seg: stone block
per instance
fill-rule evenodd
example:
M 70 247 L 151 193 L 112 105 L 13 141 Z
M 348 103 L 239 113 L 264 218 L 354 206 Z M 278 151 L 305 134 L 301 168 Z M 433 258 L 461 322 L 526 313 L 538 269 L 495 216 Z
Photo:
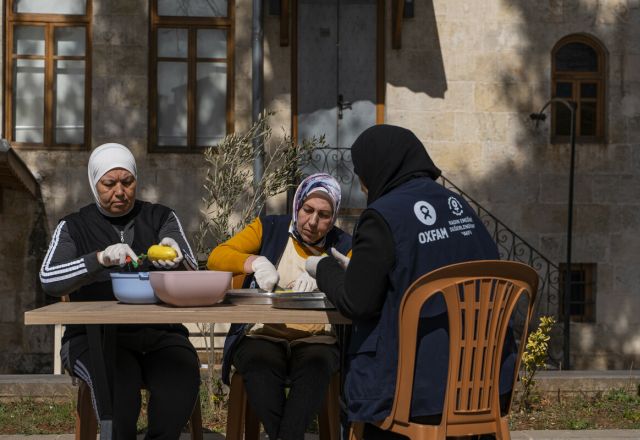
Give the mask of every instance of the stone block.
M 562 174 L 542 174 L 540 180 L 540 201 L 544 203 L 568 203 L 569 177 L 568 173 Z M 591 187 L 592 181 L 590 177 L 585 175 L 574 176 L 574 203 L 590 203 L 593 201 Z
M 458 51 L 452 48 L 444 46 L 441 53 L 442 63 L 446 77 L 443 77 L 447 82 L 452 81 L 465 81 L 476 82 L 480 79 L 474 76 L 477 62 L 477 58 L 480 54 L 475 51 Z M 496 78 L 482 78 L 482 80 L 489 82 L 496 81 Z
M 8 352 L 15 352 L 21 346 L 22 340 L 22 330 L 23 326 L 20 322 L 6 323 L 2 322 L 0 325 L 0 346 L 3 347 L 3 351 Z
M 448 50 L 452 52 L 470 52 L 476 41 L 473 37 L 474 29 L 476 36 L 479 35 L 480 23 L 474 23 L 470 21 L 464 21 L 466 25 L 461 27 L 462 17 L 457 17 L 457 20 L 453 20 L 448 17 L 437 24 L 438 35 L 442 51 Z
M 468 142 L 488 141 L 491 142 L 504 142 L 507 128 L 507 114 L 503 113 L 455 113 L 455 131 L 457 141 Z
M 488 1 L 478 4 L 472 2 L 458 1 L 441 1 L 434 5 L 436 14 L 441 15 L 448 20 L 455 21 L 472 21 L 482 17 L 488 19 L 494 17 L 498 9 L 498 2 L 492 1 Z M 424 6 L 418 4 L 416 8 Z
M 138 15 L 147 16 L 149 13 L 148 6 L 149 8 L 149 2 L 142 0 L 109 0 L 105 3 L 109 3 L 109 13 L 117 15 Z
M 614 269 L 613 286 L 612 293 L 621 296 L 627 295 L 631 298 L 633 292 L 637 292 L 637 286 L 640 285 L 640 272 L 634 264 L 630 264 L 615 264 Z
M 620 144 L 605 145 L 599 144 L 583 144 L 576 147 L 576 160 L 575 167 L 577 173 L 602 174 L 610 174 L 614 175 L 623 174 L 630 174 L 638 171 L 632 168 L 632 153 L 633 149 L 632 145 Z
M 447 81 L 456 80 L 460 77 L 454 77 L 445 73 L 443 62 L 446 66 L 445 54 L 441 52 L 437 52 L 422 50 L 405 50 L 404 48 L 400 51 L 393 51 L 387 54 L 386 61 L 386 69 L 385 78 L 388 83 L 400 86 L 405 86 L 417 93 L 422 92 L 433 97 L 443 97 L 447 87 Z M 447 69 L 447 73 L 457 72 L 457 69 Z
M 93 32 L 95 42 L 99 44 L 105 44 L 111 46 L 137 46 L 148 50 L 149 20 L 147 14 L 140 14 L 136 15 L 102 15 L 94 17 Z
M 147 67 L 148 65 L 148 47 L 135 45 L 111 46 L 111 62 L 109 65 L 109 75 L 118 76 L 138 76 L 147 77 L 148 73 Z
M 637 199 L 637 195 L 640 194 L 640 176 L 636 175 L 602 175 L 604 176 L 595 175 L 593 178 L 593 200 L 598 201 L 598 200 L 613 204 L 634 204 Z
M 502 2 L 496 9 L 496 13 L 492 16 L 500 23 L 504 22 L 511 23 L 536 23 L 543 22 L 560 23 L 562 20 L 562 0 L 552 0 L 543 2 Z
M 602 261 L 608 261 L 610 253 L 610 245 L 609 236 L 606 234 L 599 236 L 596 234 L 590 233 L 586 233 L 574 227 L 572 235 L 572 261 L 578 263 L 590 263 Z
M 486 142 L 482 158 L 484 170 L 487 176 L 492 178 L 492 182 L 489 182 L 491 190 L 501 194 L 502 190 L 511 191 L 508 186 L 519 186 L 521 191 L 519 193 L 522 197 L 508 200 L 512 203 L 519 204 L 537 199 L 539 188 L 539 176 L 531 171 L 536 168 L 533 164 L 534 159 L 532 150 L 521 145 L 516 145 L 499 142 Z M 492 200 L 502 200 L 503 197 L 498 198 L 492 198 Z
M 23 337 L 22 351 L 25 353 L 35 354 L 37 353 L 52 354 L 53 350 L 53 328 L 50 326 L 25 326 Z M 35 307 L 30 307 L 27 309 L 31 309 Z
M 607 204 L 574 204 L 573 229 L 574 233 L 583 234 L 593 234 L 594 237 L 608 235 L 611 216 L 611 206 Z M 568 209 L 568 205 L 565 205 L 566 209 Z
M 97 80 L 102 77 L 107 76 L 110 69 L 110 65 L 112 61 L 110 58 L 110 48 L 108 44 L 102 44 L 95 42 L 92 47 L 92 98 L 95 102 L 96 89 L 99 89 L 99 83 Z
M 147 107 L 128 108 L 104 106 L 97 115 L 98 134 L 108 139 L 112 142 L 118 139 L 130 137 L 143 138 L 147 135 Z
M 606 301 L 612 293 L 613 286 L 614 266 L 611 264 L 601 262 L 597 262 L 597 273 L 596 271 L 597 292 L 596 294 L 599 299 Z M 597 317 L 597 322 L 604 322 Z
M 386 119 L 389 123 L 405 127 L 413 131 L 417 137 L 426 142 L 433 140 L 445 141 L 449 141 L 453 140 L 454 133 L 453 114 L 449 113 L 414 111 L 388 110 Z
M 640 203 L 636 203 L 632 204 L 615 205 L 613 209 L 614 214 L 612 215 L 610 231 L 614 233 L 623 233 L 623 232 L 635 234 L 640 224 Z
M 105 100 L 101 104 L 117 107 L 134 107 L 134 108 L 146 106 L 148 102 L 148 83 L 147 78 L 138 76 L 132 76 L 130 77 L 113 77 L 105 82 Z
M 471 179 L 471 176 L 478 176 L 480 171 L 477 168 L 479 161 L 472 159 L 482 156 L 483 145 L 479 143 L 440 142 L 427 142 L 427 148 L 430 155 L 443 172 L 443 174 L 451 178 L 457 174 L 461 174 L 465 175 Z M 460 185 L 460 180 L 457 180 L 453 183 Z
M 529 101 L 531 94 L 531 88 L 529 84 L 511 83 L 483 83 L 477 82 L 475 88 L 475 110 L 486 112 L 505 112 L 514 111 L 514 103 Z
M 565 0 L 563 3 L 563 17 L 566 24 L 578 25 L 581 24 L 590 27 L 594 24 L 594 17 L 598 16 L 599 6 L 599 0 Z
M 5 281 L 4 279 L 1 286 L 0 284 L 0 323 L 14 323 L 16 316 L 16 302 L 15 291 L 10 290 L 5 288 L 8 286 L 4 286 Z M 7 276 L 2 278 L 8 278 Z
M 58 397 L 66 399 L 75 399 L 77 392 L 77 388 L 73 385 L 71 376 L 65 375 L 36 374 L 21 374 L 17 375 L 3 375 L 0 379 L 0 401 L 11 399 L 30 398 L 34 399 L 43 398 L 49 399 Z
M 521 54 L 530 49 L 530 40 L 524 32 L 529 29 L 523 28 L 522 23 L 511 23 L 503 21 L 499 22 L 496 21 L 485 23 L 480 33 L 482 40 L 481 49 L 487 52 L 498 51 L 496 52 L 509 51 L 514 51 L 515 54 Z M 476 42 L 478 37 L 472 37 L 472 41 Z
M 620 233 L 611 234 L 611 254 L 610 261 L 614 264 L 623 264 L 637 260 L 640 255 L 640 236 L 638 236 L 637 230 Z
M 624 130 L 625 136 L 624 140 L 635 144 L 640 137 L 640 115 L 626 118 L 623 120 L 616 120 L 615 122 L 622 127 L 621 130 Z M 634 157 L 638 156 L 637 152 L 638 148 L 634 146 Z M 636 89 L 636 90 L 640 90 L 640 82 Z M 639 169 L 635 165 L 634 169 Z M 633 164 L 636 165 L 638 163 L 636 162 Z
M 536 231 L 540 233 L 555 233 L 566 230 L 566 206 L 562 204 L 534 203 L 529 203 L 522 206 L 520 225 L 524 231 Z
M 539 246 L 538 250 L 546 257 L 555 263 L 562 261 L 565 257 L 566 253 L 566 234 L 556 233 L 549 233 L 545 234 L 540 234 L 539 239 Z
M 619 26 L 630 22 L 633 18 L 632 5 L 631 7 L 628 0 L 607 0 L 605 9 L 601 7 L 597 9 L 597 14 L 595 14 L 595 21 L 596 25 L 610 25 Z

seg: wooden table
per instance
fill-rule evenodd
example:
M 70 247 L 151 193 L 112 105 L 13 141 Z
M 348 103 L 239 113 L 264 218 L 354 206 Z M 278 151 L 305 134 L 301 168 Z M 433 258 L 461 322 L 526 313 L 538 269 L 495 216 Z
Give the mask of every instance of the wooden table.
M 26 312 L 24 317 L 25 325 L 87 324 L 90 338 L 100 333 L 95 330 L 103 324 L 133 324 L 213 322 L 220 323 L 314 323 L 351 324 L 349 320 L 334 310 L 277 309 L 268 305 L 258 305 L 223 303 L 207 307 L 195 307 L 183 308 L 173 307 L 163 304 L 125 304 L 114 301 L 104 302 L 61 302 Z M 110 439 L 112 430 L 111 419 L 101 420 L 100 440 Z M 106 381 L 106 373 L 101 374 L 97 372 L 97 380 Z M 103 344 L 98 343 L 99 348 Z
M 25 325 L 62 324 L 133 324 L 168 323 L 196 323 L 205 322 L 228 323 L 245 323 L 249 322 L 264 323 L 318 323 L 349 324 L 351 321 L 341 315 L 335 310 L 319 310 L 277 309 L 267 305 L 230 304 L 224 303 L 206 307 L 173 307 L 163 304 L 125 304 L 114 301 L 102 302 L 60 302 L 30 311 L 25 312 Z

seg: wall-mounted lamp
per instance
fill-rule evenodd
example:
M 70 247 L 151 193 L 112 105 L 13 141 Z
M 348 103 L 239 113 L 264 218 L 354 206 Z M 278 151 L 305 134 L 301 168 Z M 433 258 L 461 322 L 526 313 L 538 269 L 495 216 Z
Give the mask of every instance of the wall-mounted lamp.
M 577 107 L 576 102 L 562 98 L 554 97 L 546 103 L 539 112 L 530 114 L 530 119 L 536 122 L 536 129 L 540 122 L 546 120 L 545 110 L 551 103 L 560 103 L 568 108 L 571 114 L 570 143 L 571 147 L 570 156 L 569 184 L 568 207 L 568 213 L 566 255 L 566 270 L 564 282 L 563 312 L 563 369 L 570 370 L 570 314 L 571 292 L 572 227 L 573 207 L 574 178 L 575 158 L 575 143 L 576 113 Z

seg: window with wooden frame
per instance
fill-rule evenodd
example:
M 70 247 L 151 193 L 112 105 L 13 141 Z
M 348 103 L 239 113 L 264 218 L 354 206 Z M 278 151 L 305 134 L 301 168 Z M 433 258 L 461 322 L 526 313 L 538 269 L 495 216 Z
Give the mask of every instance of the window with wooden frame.
M 208 146 L 215 145 L 234 130 L 233 104 L 234 100 L 234 0 L 151 0 L 150 94 L 150 121 L 149 150 L 159 152 L 197 152 Z
M 92 0 L 62 0 L 52 1 L 30 0 L 7 0 L 5 12 L 6 23 L 5 104 L 5 135 L 13 145 L 20 148 L 55 149 L 87 149 L 90 143 L 91 75 L 91 32 Z
M 602 45 L 595 39 L 585 35 L 572 35 L 564 38 L 557 43 L 552 52 L 552 96 L 574 101 L 577 105 L 576 110 L 576 140 L 583 142 L 599 142 L 604 140 L 605 124 L 605 72 L 606 62 L 605 51 Z M 571 111 L 561 103 L 554 103 L 552 113 L 552 140 L 556 142 L 569 142 L 571 127 Z
M 570 317 L 572 322 L 595 322 L 596 318 L 596 264 L 592 263 L 584 263 L 580 264 L 571 264 L 570 299 Z M 566 272 L 566 264 L 559 264 L 560 276 L 560 316 L 564 316 L 564 299 Z

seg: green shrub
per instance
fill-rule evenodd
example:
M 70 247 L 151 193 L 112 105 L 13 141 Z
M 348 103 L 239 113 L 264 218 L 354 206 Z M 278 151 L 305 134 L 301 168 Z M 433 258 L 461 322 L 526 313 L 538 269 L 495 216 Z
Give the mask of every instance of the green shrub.
M 548 354 L 550 335 L 552 328 L 556 321 L 552 316 L 541 316 L 539 325 L 536 331 L 529 334 L 526 345 L 522 355 L 522 371 L 521 379 L 522 387 L 522 392 L 520 397 L 519 406 L 522 410 L 529 411 L 534 397 L 533 393 L 535 386 L 535 375 L 539 368 L 545 368 Z

